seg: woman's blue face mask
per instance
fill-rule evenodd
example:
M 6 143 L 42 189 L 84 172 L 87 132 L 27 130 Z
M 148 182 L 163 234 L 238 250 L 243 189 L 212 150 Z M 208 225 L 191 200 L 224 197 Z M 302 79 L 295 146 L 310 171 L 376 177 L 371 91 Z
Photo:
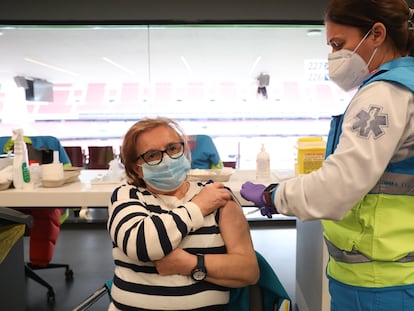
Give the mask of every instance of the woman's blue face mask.
M 149 165 L 146 163 L 141 164 L 143 171 L 143 180 L 150 186 L 155 189 L 159 191 L 168 192 L 173 191 L 179 188 L 183 181 L 186 179 L 187 173 L 191 166 L 189 161 L 184 155 L 176 159 L 171 159 L 168 155 L 164 155 L 162 161 L 157 165 Z

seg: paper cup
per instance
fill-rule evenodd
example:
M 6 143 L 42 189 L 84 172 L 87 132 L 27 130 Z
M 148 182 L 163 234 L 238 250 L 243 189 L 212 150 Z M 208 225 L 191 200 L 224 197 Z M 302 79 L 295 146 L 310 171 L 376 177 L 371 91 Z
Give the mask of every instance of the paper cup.
M 64 178 L 64 173 L 63 164 L 61 163 L 52 163 L 50 164 L 45 164 L 41 165 L 41 172 L 42 180 L 49 180 L 53 181 L 58 180 L 63 180 Z

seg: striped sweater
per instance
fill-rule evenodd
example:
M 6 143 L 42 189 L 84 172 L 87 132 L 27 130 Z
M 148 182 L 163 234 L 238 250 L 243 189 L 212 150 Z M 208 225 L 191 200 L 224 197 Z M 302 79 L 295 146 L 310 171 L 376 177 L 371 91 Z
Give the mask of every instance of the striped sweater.
M 229 292 L 227 288 L 204 281 L 196 282 L 190 276 L 180 275 L 162 276 L 158 274 L 153 261 L 161 259 L 175 248 L 179 247 L 191 253 L 221 254 L 226 252 L 223 240 L 221 236 L 218 224 L 219 212 L 203 217 L 198 207 L 190 201 L 204 186 L 200 183 L 190 183 L 190 187 L 184 199 L 178 199 L 174 196 L 156 195 L 143 188 L 139 188 L 129 185 L 122 185 L 114 190 L 109 206 L 109 217 L 107 227 L 113 243 L 113 256 L 115 264 L 115 271 L 111 293 L 112 301 L 109 310 L 196 310 L 204 311 L 224 310 L 228 302 Z

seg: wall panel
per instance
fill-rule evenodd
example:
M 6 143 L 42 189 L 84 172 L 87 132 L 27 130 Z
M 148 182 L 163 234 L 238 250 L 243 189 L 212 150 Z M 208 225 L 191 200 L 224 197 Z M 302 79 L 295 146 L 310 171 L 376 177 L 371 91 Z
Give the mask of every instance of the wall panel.
M 327 0 L 297 0 L 293 1 L 279 0 L 257 0 L 253 1 L 239 0 L 211 0 L 207 1 L 193 0 L 153 0 L 149 1 L 135 0 L 73 0 L 69 1 L 53 0 L 34 1 L 30 0 L 3 0 L 0 12 L 0 22 L 30 22 L 37 21 L 41 23 L 54 22 L 66 22 L 79 23 L 84 21 L 137 23 L 141 22 L 162 21 L 169 22 L 173 21 L 194 23 L 195 22 L 238 21 L 244 22 L 259 21 L 275 21 L 283 23 L 289 21 L 302 21 L 309 22 L 322 20 L 322 12 Z

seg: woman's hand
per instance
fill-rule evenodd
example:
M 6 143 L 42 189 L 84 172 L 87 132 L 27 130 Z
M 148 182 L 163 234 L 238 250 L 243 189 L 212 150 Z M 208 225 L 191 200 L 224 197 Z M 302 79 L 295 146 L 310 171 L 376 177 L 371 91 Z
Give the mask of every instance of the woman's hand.
M 166 256 L 159 260 L 155 261 L 155 265 L 157 270 L 160 275 L 172 275 L 174 274 L 189 275 L 194 267 L 196 266 L 197 260 L 196 256 L 189 253 L 180 248 L 176 248 Z
M 208 215 L 213 212 L 219 208 L 223 207 L 228 201 L 232 199 L 230 192 L 225 188 L 223 183 L 213 182 L 215 183 L 207 184 L 200 192 L 200 193 L 193 197 L 191 201 L 196 204 L 200 209 L 203 215 L 204 216 Z

